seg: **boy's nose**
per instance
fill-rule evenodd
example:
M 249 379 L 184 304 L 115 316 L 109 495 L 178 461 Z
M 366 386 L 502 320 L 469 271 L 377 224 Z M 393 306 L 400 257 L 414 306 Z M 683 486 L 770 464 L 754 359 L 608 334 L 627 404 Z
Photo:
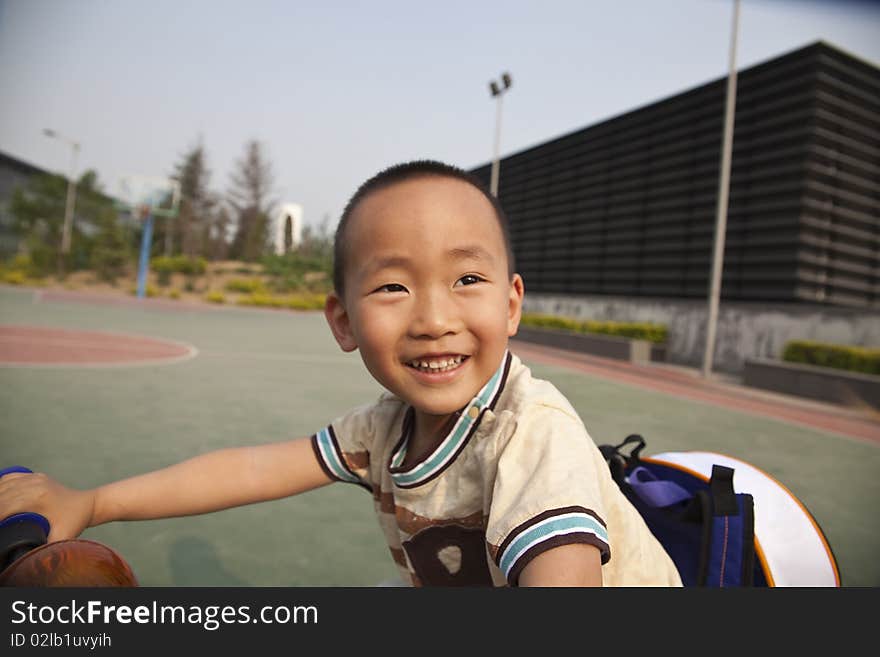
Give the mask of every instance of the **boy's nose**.
M 460 320 L 454 303 L 443 292 L 423 293 L 416 301 L 413 316 L 410 326 L 410 333 L 413 337 L 435 339 L 451 333 L 456 333 L 460 328 Z

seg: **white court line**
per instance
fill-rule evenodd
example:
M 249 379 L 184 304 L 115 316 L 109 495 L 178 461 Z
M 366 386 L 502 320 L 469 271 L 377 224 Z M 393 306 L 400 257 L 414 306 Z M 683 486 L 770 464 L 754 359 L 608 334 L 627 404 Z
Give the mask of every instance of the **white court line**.
M 178 363 L 192 359 L 199 355 L 199 350 L 191 344 L 176 340 L 165 338 L 127 332 L 98 329 L 74 329 L 49 326 L 29 325 L 3 324 L 7 327 L 26 329 L 41 329 L 102 334 L 129 339 L 137 339 L 173 345 L 185 350 L 184 354 L 177 356 L 143 359 L 135 359 L 114 363 L 85 361 L 81 362 L 15 363 L 5 362 L 0 362 L 0 369 L 73 369 L 77 368 L 100 369 L 108 369 L 130 367 L 140 367 L 154 365 L 166 365 Z

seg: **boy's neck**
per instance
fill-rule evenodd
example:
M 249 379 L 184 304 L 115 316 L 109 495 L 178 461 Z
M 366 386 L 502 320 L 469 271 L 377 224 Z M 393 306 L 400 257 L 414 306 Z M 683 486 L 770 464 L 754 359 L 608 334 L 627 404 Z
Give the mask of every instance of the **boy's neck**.
M 445 416 L 430 415 L 421 413 L 415 410 L 411 432 L 407 442 L 407 452 L 401 467 L 408 467 L 423 460 L 442 442 L 449 433 L 457 420 L 459 414 L 453 414 Z

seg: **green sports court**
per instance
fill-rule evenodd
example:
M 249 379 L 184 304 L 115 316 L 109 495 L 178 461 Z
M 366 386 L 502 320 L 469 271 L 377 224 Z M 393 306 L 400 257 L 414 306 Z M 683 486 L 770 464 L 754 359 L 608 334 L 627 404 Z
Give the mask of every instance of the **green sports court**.
M 313 433 L 352 406 L 371 401 L 381 392 L 355 354 L 344 354 L 337 348 L 320 313 L 261 310 L 115 297 L 102 298 L 0 286 L 0 325 L 23 331 L 45 329 L 97 331 L 123 339 L 157 341 L 178 347 L 181 355 L 149 360 L 134 358 L 112 362 L 6 364 L 0 368 L 2 429 L 0 436 L 0 466 L 21 465 L 47 473 L 70 487 L 85 488 L 158 468 L 212 449 L 281 440 Z M 512 348 L 538 376 L 552 380 L 570 399 L 597 443 L 617 443 L 631 433 L 640 433 L 647 441 L 646 453 L 693 450 L 716 451 L 748 461 L 777 478 L 799 498 L 821 525 L 835 554 L 844 586 L 880 586 L 880 537 L 875 510 L 880 497 L 880 425 L 875 418 L 859 419 L 868 432 L 855 437 L 820 425 L 774 418 L 751 410 L 748 404 L 719 405 L 534 358 L 535 348 L 514 342 Z M 109 544 L 129 561 L 142 586 L 374 586 L 398 576 L 374 517 L 372 497 L 358 486 L 336 484 L 296 497 L 194 517 L 155 521 L 115 523 L 87 530 L 82 536 Z

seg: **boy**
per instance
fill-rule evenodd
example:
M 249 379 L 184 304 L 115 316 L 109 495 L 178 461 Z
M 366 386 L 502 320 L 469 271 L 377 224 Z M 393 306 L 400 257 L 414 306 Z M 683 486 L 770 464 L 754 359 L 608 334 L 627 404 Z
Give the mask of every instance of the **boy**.
M 391 167 L 364 183 L 347 204 L 335 236 L 334 293 L 329 294 L 324 313 L 337 342 L 344 351 L 358 350 L 370 374 L 387 390 L 377 402 L 352 410 L 312 436 L 279 443 L 207 453 L 171 467 L 85 491 L 72 491 L 42 475 L 9 475 L 0 480 L 0 518 L 25 509 L 44 514 L 52 525 L 51 541 L 75 536 L 87 527 L 114 520 L 132 520 L 197 514 L 291 495 L 341 480 L 361 485 L 372 493 L 379 521 L 402 576 L 414 585 L 681 585 L 675 566 L 609 475 L 609 469 L 571 405 L 550 383 L 532 378 L 528 369 L 507 348 L 518 327 L 525 287 L 515 270 L 504 213 L 494 197 L 470 174 L 439 162 L 419 161 Z

